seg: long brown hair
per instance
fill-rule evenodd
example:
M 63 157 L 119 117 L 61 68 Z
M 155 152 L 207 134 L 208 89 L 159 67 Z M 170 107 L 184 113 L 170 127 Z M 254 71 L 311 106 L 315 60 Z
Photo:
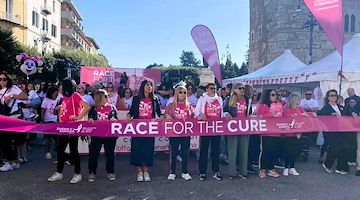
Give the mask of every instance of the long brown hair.
M 108 96 L 107 91 L 103 89 L 99 89 L 99 90 L 95 92 L 94 97 L 94 106 L 97 108 L 99 108 L 103 106 L 102 103 L 103 98 L 107 98 Z

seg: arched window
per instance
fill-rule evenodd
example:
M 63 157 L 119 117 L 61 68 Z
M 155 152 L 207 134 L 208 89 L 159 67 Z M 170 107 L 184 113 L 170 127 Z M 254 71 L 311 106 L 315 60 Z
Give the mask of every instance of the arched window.
M 351 32 L 355 32 L 355 26 L 356 22 L 355 24 L 356 20 L 356 19 L 355 15 L 351 15 L 351 19 L 350 30 Z
M 344 32 L 345 30 L 346 32 L 349 31 L 349 16 L 347 13 L 345 16 L 344 28 Z

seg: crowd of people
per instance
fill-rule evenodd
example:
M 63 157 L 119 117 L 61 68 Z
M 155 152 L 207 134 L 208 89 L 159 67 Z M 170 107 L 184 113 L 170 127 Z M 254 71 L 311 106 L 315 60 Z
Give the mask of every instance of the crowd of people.
M 239 83 L 229 84 L 222 88 L 218 88 L 216 84 L 212 83 L 199 87 L 181 82 L 173 86 L 163 84 L 156 88 L 151 81 L 143 80 L 136 96 L 133 96 L 133 90 L 124 84 L 118 91 L 115 84 L 110 82 L 105 84 L 97 83 L 90 85 L 86 83 L 76 84 L 73 80 L 65 79 L 57 83 L 41 82 L 37 91 L 32 83 L 25 85 L 16 84 L 15 79 L 5 72 L 0 72 L 0 114 L 33 122 L 42 123 L 68 122 L 82 120 L 119 120 L 117 110 L 128 110 L 125 120 L 130 123 L 132 119 L 152 119 L 163 120 L 195 118 L 199 120 L 205 120 L 213 118 L 254 117 L 264 118 L 275 117 L 316 117 L 320 115 L 349 116 L 358 117 L 360 110 L 360 97 L 356 95 L 352 87 L 347 90 L 349 97 L 344 100 L 335 90 L 327 91 L 324 101 L 324 107 L 320 109 L 316 101 L 312 98 L 313 94 L 311 89 L 305 90 L 305 98 L 302 99 L 300 94 L 289 92 L 283 87 L 261 91 L 256 91 L 252 86 Z M 228 179 L 248 179 L 248 174 L 258 173 L 259 178 L 286 176 L 292 175 L 299 176 L 300 172 L 295 168 L 296 160 L 300 152 L 299 143 L 303 133 L 285 134 L 276 134 L 216 136 L 200 136 L 200 149 L 195 153 L 198 159 L 199 177 L 201 181 L 207 180 L 208 159 L 211 158 L 211 177 L 217 180 L 223 180 L 219 165 L 228 165 Z M 356 175 L 360 177 L 360 147 L 360 135 L 355 132 L 344 134 L 325 132 L 319 160 L 326 172 L 344 175 L 349 172 L 349 164 L 358 162 Z M 78 149 L 79 136 L 57 136 L 45 133 L 44 138 L 45 152 L 44 159 L 52 159 L 51 143 L 55 140 L 57 170 L 48 178 L 49 182 L 59 181 L 64 178 L 63 174 L 64 164 L 70 161 L 74 166 L 74 175 L 69 182 L 74 184 L 83 180 Z M 27 153 L 31 139 L 31 133 L 1 132 L 1 152 L 5 160 L 0 169 L 3 172 L 20 168 L 20 164 L 28 162 Z M 108 179 L 112 181 L 116 180 L 114 151 L 117 138 L 89 137 L 89 144 L 88 167 L 88 181 L 93 183 L 96 179 L 98 160 L 100 149 L 104 146 L 106 161 L 106 170 Z M 133 137 L 131 143 L 130 164 L 136 167 L 137 173 L 137 182 L 151 182 L 150 170 L 154 162 L 154 138 L 147 138 Z M 188 170 L 190 141 L 190 137 L 170 137 L 169 142 L 169 172 L 167 180 L 176 180 L 176 162 L 180 160 L 182 168 L 181 177 L 186 180 L 193 179 Z M 65 149 L 69 144 L 70 156 L 66 156 Z M 282 173 L 277 172 L 276 167 L 283 167 Z M 311 138 L 316 138 L 317 133 L 310 133 Z

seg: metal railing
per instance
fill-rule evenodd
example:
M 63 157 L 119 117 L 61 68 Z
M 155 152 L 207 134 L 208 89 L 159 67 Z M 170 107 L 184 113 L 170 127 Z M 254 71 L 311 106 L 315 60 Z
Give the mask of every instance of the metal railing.
M 0 12 L 0 19 L 12 22 L 20 25 L 21 23 L 21 17 L 18 15 L 16 15 L 12 13 L 4 12 Z

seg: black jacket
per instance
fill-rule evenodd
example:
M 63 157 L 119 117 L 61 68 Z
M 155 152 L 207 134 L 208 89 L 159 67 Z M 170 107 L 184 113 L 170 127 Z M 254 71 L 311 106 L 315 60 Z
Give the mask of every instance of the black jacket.
M 328 102 L 322 109 L 318 111 L 318 115 L 333 115 L 331 114 L 336 112 Z M 342 114 L 342 109 L 340 105 L 337 105 L 339 109 L 341 112 Z
M 130 114 L 134 119 L 138 119 L 139 117 L 139 110 L 140 98 L 137 96 L 136 95 L 133 99 L 132 105 L 128 114 Z M 153 111 L 152 112 L 152 118 L 155 118 L 157 114 L 158 118 L 159 117 L 164 114 L 161 113 L 159 102 L 157 100 L 151 99 L 152 103 L 152 107 Z
M 237 108 L 235 107 L 230 107 L 229 104 L 230 98 L 225 98 L 224 103 L 224 112 L 228 112 L 232 117 L 237 117 Z M 252 109 L 250 101 L 249 103 L 249 98 L 246 96 L 244 96 L 246 104 L 247 109 L 246 112 L 247 112 L 246 115 L 247 116 L 252 114 Z M 250 106 L 249 104 L 250 102 Z

